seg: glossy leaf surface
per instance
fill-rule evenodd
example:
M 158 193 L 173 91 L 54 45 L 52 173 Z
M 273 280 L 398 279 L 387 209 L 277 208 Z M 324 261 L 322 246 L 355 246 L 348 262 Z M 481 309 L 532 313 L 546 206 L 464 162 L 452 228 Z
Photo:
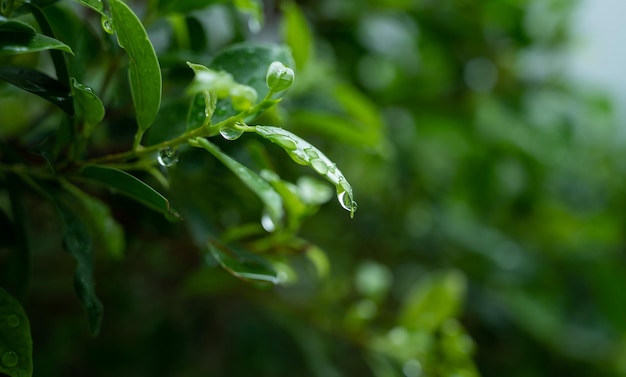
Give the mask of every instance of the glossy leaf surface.
M 144 182 L 129 174 L 120 170 L 110 168 L 95 166 L 88 166 L 81 171 L 79 175 L 81 177 L 104 185 L 107 187 L 114 189 L 149 208 L 162 213 L 170 220 L 179 219 L 179 215 L 171 208 L 168 200 L 158 192 Z
M 54 104 L 70 115 L 74 115 L 74 108 L 70 90 L 67 86 L 60 82 L 39 71 L 23 67 L 16 67 L 6 66 L 0 68 L 0 78 L 22 89 L 39 96 Z
M 52 49 L 61 50 L 72 54 L 71 48 L 64 43 L 58 40 L 39 33 L 29 25 L 15 20 L 10 20 L 4 17 L 0 16 L 0 55 L 6 55 L 28 53 Z
M 29 320 L 24 310 L 18 301 L 0 286 L 0 374 L 5 374 L 11 377 L 28 377 L 32 376 L 33 369 L 32 350 L 32 341 Z
M 103 14 L 104 10 L 103 4 L 101 0 L 76 0 L 74 1 L 92 9 L 101 14 Z
M 133 101 L 135 105 L 138 126 L 142 132 L 148 129 L 156 117 L 160 107 L 162 87 L 162 79 L 160 67 L 156 54 L 145 29 L 141 22 L 132 10 L 126 4 L 119 0 L 110 0 L 113 27 L 117 35 L 119 45 L 126 50 L 129 57 L 129 77 Z
M 95 125 L 101 122 L 105 114 L 105 109 L 101 101 L 92 89 L 76 81 L 73 77 L 71 80 L 72 90 L 75 105 L 87 123 Z
M 234 276 L 243 280 L 264 284 L 278 284 L 280 281 L 277 273 L 271 265 L 271 264 L 259 256 L 239 249 L 235 250 L 212 238 L 208 243 L 208 247 L 211 254 L 219 263 L 222 267 Z

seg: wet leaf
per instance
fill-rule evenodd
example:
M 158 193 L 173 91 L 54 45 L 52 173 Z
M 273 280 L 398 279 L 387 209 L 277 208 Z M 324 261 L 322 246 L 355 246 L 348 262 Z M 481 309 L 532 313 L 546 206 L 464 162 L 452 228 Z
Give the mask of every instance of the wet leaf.
M 147 207 L 163 214 L 170 220 L 177 220 L 181 217 L 171 208 L 168 200 L 158 192 L 144 182 L 129 174 L 123 171 L 115 169 L 95 166 L 88 166 L 79 173 L 79 177 L 104 185 L 109 188 L 116 190 L 132 199 L 133 199 Z
M 59 81 L 54 79 L 39 71 L 28 68 L 6 66 L 0 68 L 0 78 L 24 90 L 37 95 L 56 105 L 69 115 L 73 115 L 74 111 L 73 102 L 70 89 L 65 85 Z
M 141 22 L 131 9 L 120 0 L 111 0 L 110 4 L 113 27 L 117 35 L 119 45 L 126 50 L 129 57 L 129 76 L 132 96 L 136 111 L 138 125 L 141 133 L 147 130 L 155 119 L 160 107 L 162 86 L 162 78 L 159 63 L 156 54 L 145 29 Z
M 0 56 L 5 55 L 29 53 L 46 50 L 55 49 L 61 50 L 69 53 L 73 53 L 70 47 L 64 43 L 58 40 L 39 33 L 29 25 L 18 21 L 8 19 L 0 15 Z
M 250 253 L 240 249 L 235 249 L 227 246 L 215 239 L 211 239 L 208 243 L 208 247 L 211 254 L 219 263 L 222 267 L 234 276 L 243 280 L 258 283 L 269 285 L 275 285 L 280 283 L 279 278 L 277 273 L 270 263 L 258 255 Z
M 249 188 L 260 198 L 264 205 L 270 220 L 273 222 L 274 227 L 278 227 L 282 225 L 284 215 L 282 198 L 272 187 L 271 185 L 257 174 L 245 166 L 225 154 L 215 145 L 204 138 L 198 138 L 190 140 L 190 144 L 195 147 L 203 148 L 212 154 L 225 165 Z
M 337 191 L 338 199 L 343 208 L 349 211 L 352 217 L 356 209 L 356 203 L 353 198 L 352 188 L 342 173 L 331 160 L 327 157 L 318 149 L 306 141 L 286 130 L 278 127 L 270 126 L 256 126 L 255 130 L 257 134 L 281 146 L 296 163 L 309 166 L 319 174 L 335 185 Z
M 74 98 L 74 102 L 78 111 L 82 116 L 86 122 L 92 125 L 96 125 L 101 122 L 105 114 L 105 109 L 101 101 L 92 89 L 78 82 L 73 78 L 71 78 L 72 92 Z
M 33 369 L 32 354 L 32 341 L 29 320 L 25 312 L 19 302 L 5 290 L 0 287 L 0 373 L 12 377 L 28 377 L 32 376 Z

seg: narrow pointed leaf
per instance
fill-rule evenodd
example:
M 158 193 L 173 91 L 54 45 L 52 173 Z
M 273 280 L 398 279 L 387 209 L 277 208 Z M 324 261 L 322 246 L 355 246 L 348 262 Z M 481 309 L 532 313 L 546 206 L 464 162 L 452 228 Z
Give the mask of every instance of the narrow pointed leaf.
M 70 47 L 64 43 L 56 39 L 39 33 L 29 25 L 15 20 L 8 20 L 7 18 L 0 16 L 0 56 L 5 55 L 28 53 L 52 49 L 58 49 L 69 53 L 73 53 Z
M 145 29 L 141 22 L 132 10 L 120 0 L 111 0 L 110 3 L 113 26 L 120 46 L 125 49 L 129 57 L 129 77 L 133 101 L 135 106 L 138 126 L 141 132 L 147 130 L 155 119 L 160 107 L 162 86 L 162 78 L 159 63 L 156 54 Z
M 208 247 L 211 254 L 219 263 L 222 267 L 234 276 L 243 280 L 257 283 L 277 285 L 280 281 L 277 273 L 270 263 L 258 255 L 243 251 L 244 250 L 234 249 L 227 246 L 215 239 L 211 239 L 208 243 Z
M 104 9 L 103 4 L 101 0 L 76 0 L 74 1 L 92 9 L 101 14 L 104 14 Z
M 193 140 L 190 140 L 190 144 L 195 147 L 203 148 L 212 154 L 225 165 L 249 188 L 260 198 L 264 205 L 270 218 L 275 226 L 281 226 L 284 214 L 282 198 L 272 187 L 271 185 L 257 174 L 245 166 L 225 154 L 215 145 L 204 138 L 197 138 Z
M 339 201 L 343 208 L 349 211 L 352 217 L 356 209 L 356 203 L 353 198 L 353 193 L 352 188 L 341 171 L 337 168 L 335 164 L 318 149 L 306 141 L 286 130 L 279 127 L 269 126 L 256 126 L 255 130 L 257 134 L 281 146 L 294 161 L 300 164 L 309 166 L 319 174 L 335 185 L 337 192 Z
M 0 68 L 0 78 L 22 89 L 37 95 L 45 99 L 54 104 L 70 115 L 74 115 L 74 108 L 70 89 L 58 80 L 54 79 L 39 71 L 28 68 L 20 67 L 5 66 Z
M 32 341 L 30 329 L 29 320 L 24 310 L 17 300 L 6 291 L 0 287 L 0 374 L 6 375 L 12 377 L 31 377 L 33 372 L 32 349 Z
M 147 207 L 163 214 L 170 220 L 175 220 L 179 219 L 179 215 L 171 208 L 168 200 L 158 192 L 144 182 L 129 174 L 123 171 L 115 169 L 96 166 L 88 166 L 79 173 L 79 177 L 101 184 L 112 189 L 116 190 L 132 199 L 133 199 Z

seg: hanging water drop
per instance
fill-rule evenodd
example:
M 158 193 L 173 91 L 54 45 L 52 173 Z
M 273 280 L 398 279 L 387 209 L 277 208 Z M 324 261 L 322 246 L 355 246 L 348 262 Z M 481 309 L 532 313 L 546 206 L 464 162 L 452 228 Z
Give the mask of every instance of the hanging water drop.
M 220 135 L 225 139 L 230 141 L 238 139 L 243 133 L 243 131 L 241 131 L 231 128 L 222 128 L 220 131 Z
M 6 351 L 2 356 L 2 363 L 5 367 L 9 368 L 14 367 L 18 364 L 19 360 L 19 358 L 16 352 L 12 351 Z
M 269 214 L 270 213 L 265 212 L 262 216 L 261 220 L 261 224 L 264 230 L 271 233 L 272 232 L 276 229 L 276 225 L 273 220 Z
M 178 163 L 178 151 L 169 147 L 161 149 L 157 157 L 157 160 L 160 165 L 164 167 L 172 167 Z
M 113 22 L 110 18 L 106 16 L 102 16 L 101 20 L 101 24 L 104 31 L 109 34 L 114 34 Z
M 19 326 L 21 321 L 20 320 L 19 316 L 14 314 L 13 314 L 6 316 L 6 323 L 7 323 L 9 327 L 15 328 Z
M 357 203 L 353 200 L 352 199 L 351 195 L 346 191 L 340 191 L 337 196 L 340 204 L 344 209 L 351 212 L 352 217 L 357 208 Z

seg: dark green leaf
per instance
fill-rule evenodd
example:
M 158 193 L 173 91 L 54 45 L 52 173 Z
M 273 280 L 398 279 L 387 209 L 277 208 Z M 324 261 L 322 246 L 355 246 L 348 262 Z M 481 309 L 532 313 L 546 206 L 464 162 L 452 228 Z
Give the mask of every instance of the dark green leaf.
M 101 0 L 76 0 L 74 1 L 92 9 L 101 14 L 104 14 L 104 9 L 103 4 Z
M 264 224 L 267 231 L 282 225 L 284 213 L 282 205 L 283 205 L 281 196 L 274 190 L 270 184 L 253 171 L 241 164 L 222 152 L 219 148 L 204 138 L 197 138 L 189 141 L 192 146 L 204 148 L 212 154 L 238 176 L 239 179 L 259 197 L 264 204 L 270 220 L 274 224 Z
M 171 102 L 165 103 L 161 106 L 159 113 L 152 126 L 149 130 L 145 141 L 145 145 L 149 146 L 173 139 L 179 136 L 185 132 L 187 127 L 184 115 L 187 111 L 189 106 L 187 98 L 180 98 L 182 99 Z
M 8 20 L 0 15 L 0 55 L 6 55 L 28 53 L 52 49 L 58 49 L 69 53 L 73 53 L 70 47 L 58 40 L 39 33 L 32 27 L 24 23 L 13 20 Z
M 133 176 L 123 171 L 115 169 L 95 166 L 88 166 L 81 171 L 79 175 L 81 177 L 104 185 L 121 193 L 135 200 L 149 208 L 162 213 L 170 220 L 179 219 L 179 215 L 171 208 L 168 200 L 147 184 Z
M 279 284 L 280 280 L 277 273 L 269 262 L 257 255 L 238 249 L 231 248 L 214 239 L 210 239 L 208 243 L 209 250 L 214 258 L 219 262 L 221 266 L 234 276 L 243 280 L 265 284 Z
M 20 67 L 14 67 L 6 66 L 0 68 L 0 78 L 22 89 L 37 95 L 45 99 L 54 104 L 70 115 L 74 115 L 73 101 L 72 101 L 70 89 L 65 85 L 59 81 L 54 79 L 39 71 L 28 68 Z
M 158 4 L 159 10 L 163 13 L 181 13 L 186 14 L 197 10 L 201 10 L 206 8 L 213 4 L 226 2 L 226 0 L 179 0 L 175 1 L 167 0 L 158 0 Z
M 77 263 L 76 271 L 74 277 L 74 285 L 77 295 L 85 308 L 87 313 L 92 334 L 97 335 L 100 329 L 103 315 L 103 307 L 95 292 L 95 284 L 93 274 L 93 266 L 92 243 L 87 230 L 82 220 L 73 212 L 63 204 L 57 200 L 56 205 L 65 227 L 63 239 L 63 245 L 65 250 L 74 257 Z
M 6 291 L 0 287 L 0 373 L 5 374 L 11 377 L 28 377 L 32 376 L 33 369 L 32 354 L 32 341 L 29 320 L 20 303 Z
M 110 4 L 113 27 L 117 35 L 119 45 L 127 51 L 129 58 L 129 75 L 132 97 L 135 105 L 138 125 L 141 133 L 148 129 L 156 117 L 159 110 L 161 100 L 162 82 L 160 67 L 156 54 L 145 29 L 141 22 L 131 9 L 120 0 L 111 0 Z

